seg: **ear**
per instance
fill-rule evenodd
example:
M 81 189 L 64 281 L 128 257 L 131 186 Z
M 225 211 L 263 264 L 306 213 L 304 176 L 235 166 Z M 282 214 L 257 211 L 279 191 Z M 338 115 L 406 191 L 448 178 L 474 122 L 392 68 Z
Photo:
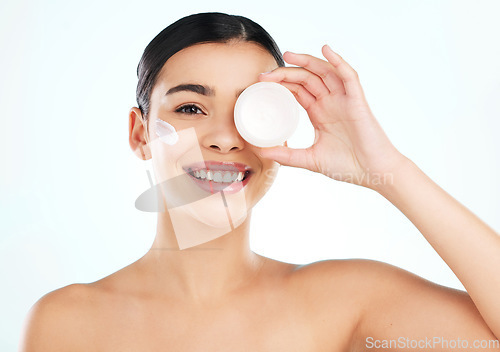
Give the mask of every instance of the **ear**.
M 139 158 L 143 160 L 147 160 L 151 159 L 151 154 L 149 146 L 146 139 L 146 130 L 144 126 L 147 122 L 143 121 L 142 114 L 141 110 L 136 107 L 132 107 L 129 113 L 129 143 L 132 150 Z

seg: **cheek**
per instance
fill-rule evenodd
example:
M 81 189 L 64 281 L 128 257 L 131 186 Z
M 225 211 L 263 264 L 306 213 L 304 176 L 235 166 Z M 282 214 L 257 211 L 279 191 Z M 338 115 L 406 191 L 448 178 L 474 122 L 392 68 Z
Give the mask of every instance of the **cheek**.
M 266 159 L 266 162 L 262 165 L 264 166 L 262 175 L 263 181 L 262 179 L 262 184 L 264 188 L 264 192 L 268 192 L 266 191 L 271 187 L 273 183 L 276 178 L 279 168 L 279 164 L 271 160 L 267 161 Z
M 153 160 L 152 160 L 158 180 L 164 180 L 178 175 L 183 172 L 182 165 L 195 162 L 202 160 L 202 156 L 195 130 L 193 127 L 179 130 L 172 125 L 164 121 L 160 120 L 154 126 L 150 134 L 152 138 L 150 142 L 150 147 Z
M 155 126 L 155 133 L 159 140 L 169 146 L 176 145 L 179 140 L 179 136 L 174 126 L 165 121 L 162 120 L 157 118 Z

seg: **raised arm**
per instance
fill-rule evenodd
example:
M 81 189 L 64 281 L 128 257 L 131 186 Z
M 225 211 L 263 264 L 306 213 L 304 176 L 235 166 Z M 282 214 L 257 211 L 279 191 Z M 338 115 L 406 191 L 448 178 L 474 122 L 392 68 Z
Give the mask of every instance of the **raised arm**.
M 498 339 L 500 335 L 500 236 L 468 209 L 437 185 L 410 160 L 406 159 L 390 172 L 394 175 L 393 182 L 378 185 L 374 188 L 393 204 L 411 221 L 457 276 L 467 291 L 485 322 Z M 472 321 L 464 321 L 465 326 Z M 456 309 L 461 309 L 459 304 Z M 464 298 L 464 302 L 469 301 Z
M 290 89 L 298 101 L 306 110 L 314 128 L 316 137 L 313 145 L 306 149 L 295 149 L 284 147 L 262 148 L 262 156 L 273 159 L 283 165 L 305 168 L 323 174 L 336 180 L 352 183 L 375 190 L 395 205 L 415 225 L 462 282 L 467 292 L 455 290 L 434 284 L 406 272 L 379 266 L 379 278 L 390 277 L 394 279 L 392 291 L 372 282 L 375 288 L 368 301 L 361 333 L 379 335 L 389 332 L 393 336 L 412 332 L 416 336 L 425 336 L 430 333 L 469 338 L 499 338 L 500 331 L 500 236 L 464 206 L 454 199 L 430 179 L 410 160 L 401 154 L 391 143 L 371 112 L 364 95 L 357 73 L 337 54 L 325 45 L 322 50 L 327 61 L 308 55 L 285 52 L 284 60 L 299 67 L 279 67 L 270 73 L 261 75 L 260 80 L 278 82 Z

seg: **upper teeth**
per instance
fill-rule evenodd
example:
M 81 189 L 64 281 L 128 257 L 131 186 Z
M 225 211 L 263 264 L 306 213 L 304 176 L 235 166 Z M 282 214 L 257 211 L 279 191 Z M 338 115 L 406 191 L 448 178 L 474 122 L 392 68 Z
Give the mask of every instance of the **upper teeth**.
M 195 171 L 189 170 L 189 173 L 193 176 L 200 179 L 207 180 L 215 182 L 227 182 L 225 183 L 234 182 L 241 182 L 245 175 L 243 172 L 219 171 L 201 169 Z

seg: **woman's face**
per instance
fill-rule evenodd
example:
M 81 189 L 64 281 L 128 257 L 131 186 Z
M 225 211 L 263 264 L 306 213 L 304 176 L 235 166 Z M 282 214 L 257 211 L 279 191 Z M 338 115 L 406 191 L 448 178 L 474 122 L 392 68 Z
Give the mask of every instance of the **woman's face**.
M 198 44 L 179 51 L 167 61 L 159 74 L 152 92 L 148 125 L 151 155 L 157 183 L 177 177 L 182 187 L 176 182 L 176 187 L 167 189 L 164 193 L 166 204 L 171 199 L 180 199 L 192 190 L 191 198 L 179 202 L 184 210 L 205 223 L 217 227 L 227 222 L 227 210 L 224 205 L 228 207 L 236 226 L 243 221 L 247 213 L 264 195 L 274 180 L 280 164 L 259 156 L 257 147 L 251 145 L 239 135 L 234 122 L 234 108 L 238 95 L 247 87 L 258 82 L 258 73 L 270 71 L 278 66 L 271 54 L 256 44 L 245 42 L 239 42 L 230 44 L 212 43 Z M 170 125 L 175 128 L 178 138 L 157 138 L 169 129 Z M 200 179 L 210 170 L 213 181 Z M 221 179 L 232 180 L 246 176 L 243 181 L 215 182 Z M 224 197 L 221 203 L 220 189 L 224 189 Z M 191 85 L 190 88 L 177 88 L 181 85 Z

